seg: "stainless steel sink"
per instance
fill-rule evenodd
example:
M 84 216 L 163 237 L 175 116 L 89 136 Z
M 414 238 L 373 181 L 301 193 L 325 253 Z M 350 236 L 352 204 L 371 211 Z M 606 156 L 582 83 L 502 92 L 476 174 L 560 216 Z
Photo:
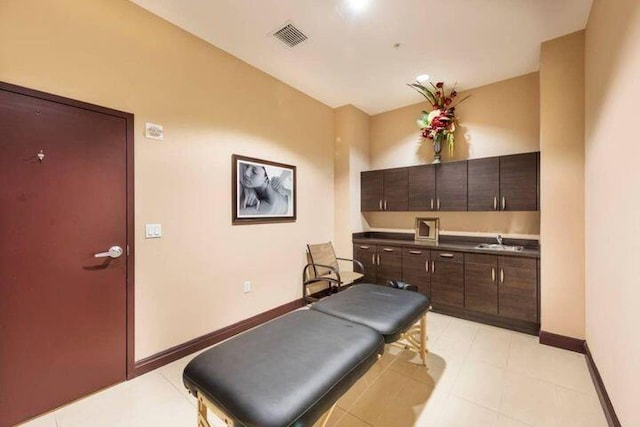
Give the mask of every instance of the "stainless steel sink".
M 476 249 L 482 249 L 500 251 L 515 251 L 513 252 L 521 251 L 523 250 L 523 246 L 515 246 L 500 244 L 493 244 L 483 243 L 475 246 Z

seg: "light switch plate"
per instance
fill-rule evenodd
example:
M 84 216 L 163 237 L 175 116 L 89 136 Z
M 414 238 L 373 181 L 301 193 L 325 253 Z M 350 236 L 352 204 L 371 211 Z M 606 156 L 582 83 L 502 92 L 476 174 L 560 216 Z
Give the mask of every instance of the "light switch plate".
M 145 227 L 145 237 L 148 238 L 160 238 L 162 235 L 162 231 L 161 224 L 146 224 Z

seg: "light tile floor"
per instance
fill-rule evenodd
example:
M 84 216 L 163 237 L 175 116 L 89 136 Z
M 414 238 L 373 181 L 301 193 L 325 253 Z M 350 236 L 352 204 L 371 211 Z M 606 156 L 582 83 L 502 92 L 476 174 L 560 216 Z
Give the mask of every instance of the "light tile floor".
M 389 426 L 486 427 L 568 427 L 572 426 L 589 427 L 607 426 L 583 355 L 539 344 L 536 337 L 437 314 L 431 312 L 428 316 L 428 369 L 421 366 L 416 354 L 389 345 L 384 355 L 340 400 L 328 423 L 329 427 Z M 195 355 L 191 355 L 150 373 L 92 395 L 25 424 L 21 427 L 196 427 L 195 399 L 186 392 L 181 381 L 182 370 Z M 223 424 L 218 420 L 211 420 L 217 427 Z

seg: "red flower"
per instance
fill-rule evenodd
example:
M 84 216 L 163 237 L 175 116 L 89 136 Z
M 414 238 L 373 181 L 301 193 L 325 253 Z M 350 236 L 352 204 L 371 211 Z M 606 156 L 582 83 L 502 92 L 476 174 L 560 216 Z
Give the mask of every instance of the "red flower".
M 441 92 L 440 91 L 436 91 L 435 94 L 436 97 L 440 97 L 441 96 Z
M 443 87 L 444 83 L 442 82 L 438 82 L 436 85 L 436 87 L 440 89 L 441 88 Z
M 454 98 L 457 96 L 457 91 L 453 90 L 451 93 L 451 97 Z
M 444 104 L 446 105 L 450 105 L 452 101 L 452 99 L 450 98 L 446 98 Z

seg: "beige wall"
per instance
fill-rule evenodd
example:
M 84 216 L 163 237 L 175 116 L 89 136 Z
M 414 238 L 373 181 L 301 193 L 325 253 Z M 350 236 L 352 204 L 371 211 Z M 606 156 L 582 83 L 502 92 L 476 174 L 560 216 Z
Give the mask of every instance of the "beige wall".
M 533 73 L 469 90 L 460 94 L 459 99 L 467 95 L 472 96 L 456 108 L 460 126 L 456 134 L 454 155 L 450 157 L 447 149 L 443 150 L 443 161 L 458 160 L 539 151 L 539 107 L 538 73 Z M 433 149 L 430 143 L 419 144 L 419 131 L 415 121 L 426 107 L 426 101 L 376 115 L 371 118 L 371 169 L 376 169 L 423 164 L 433 162 Z M 485 213 L 469 213 L 437 212 L 442 230 L 512 234 L 539 234 L 539 213 L 523 212 Z M 369 225 L 374 228 L 413 229 L 416 216 L 433 216 L 434 212 L 388 213 L 365 213 Z
M 333 110 L 218 49 L 173 26 L 125 0 L 65 0 L 51 1 L 5 0 L 0 3 L 0 80 L 121 110 L 135 114 L 136 302 L 136 359 L 140 359 L 219 328 L 301 297 L 300 277 L 306 243 L 331 240 L 333 229 Z M 295 223 L 243 226 L 231 226 L 231 153 L 245 154 L 298 166 L 298 219 Z M 162 142 L 144 139 L 143 126 L 146 121 L 164 124 L 166 137 Z M 163 239 L 144 240 L 144 223 L 163 223 Z M 242 281 L 253 281 L 253 293 L 242 294 Z
M 586 31 L 586 166 L 586 333 L 587 341 L 622 425 L 627 426 L 640 426 L 640 411 L 637 406 L 640 393 L 640 276 L 638 272 L 638 262 L 640 258 L 640 179 L 640 149 L 636 128 L 640 96 L 640 3 L 636 0 L 594 0 Z
M 541 107 L 540 126 L 541 167 L 541 330 L 582 339 L 585 333 L 584 324 L 584 119 L 584 30 L 542 44 L 540 60 L 540 103 Z
M 334 169 L 334 199 L 335 203 L 334 216 L 334 246 L 339 257 L 352 257 L 352 249 L 351 236 L 353 232 L 360 232 L 367 228 L 364 218 L 360 213 L 360 171 L 369 169 L 370 116 L 350 104 L 335 110 L 336 147 Z

